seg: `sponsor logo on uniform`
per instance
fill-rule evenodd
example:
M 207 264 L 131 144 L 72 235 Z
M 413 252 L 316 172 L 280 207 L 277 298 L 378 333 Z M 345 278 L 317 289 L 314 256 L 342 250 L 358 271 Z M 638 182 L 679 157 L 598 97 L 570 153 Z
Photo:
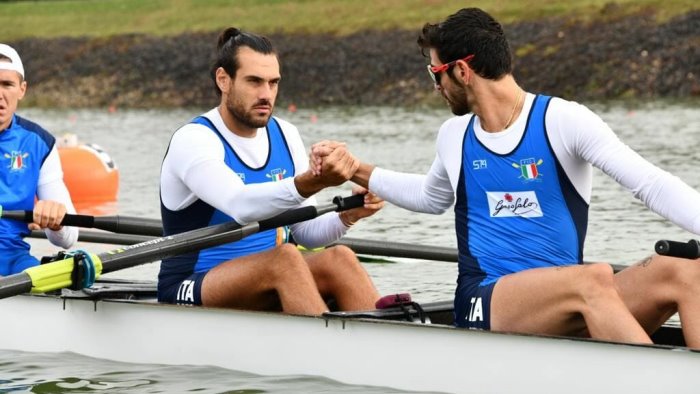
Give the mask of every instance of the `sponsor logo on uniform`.
M 480 160 L 474 160 L 472 163 L 473 169 L 476 170 L 486 169 L 487 167 L 487 160 L 483 159 L 478 159 Z
M 286 173 L 286 169 L 282 169 L 279 168 L 271 170 L 269 174 L 266 174 L 266 177 L 270 178 L 273 182 L 281 181 Z
M 194 290 L 195 282 L 191 280 L 184 280 L 179 287 L 178 292 L 176 298 L 176 303 L 179 304 L 192 305 L 194 302 Z
M 469 313 L 466 319 L 470 322 L 478 322 L 476 321 L 483 322 L 484 320 L 483 309 L 482 298 L 480 297 L 471 297 L 471 305 Z
M 26 167 L 25 160 L 30 154 L 26 152 L 13 151 L 9 154 L 5 152 L 4 157 L 9 160 L 8 168 L 12 171 L 23 171 Z
M 525 181 L 539 181 L 542 174 L 538 171 L 538 166 L 543 163 L 543 159 L 536 160 L 533 158 L 528 158 L 519 161 L 519 163 L 511 163 L 512 166 L 520 171 L 519 177 Z
M 521 191 L 519 192 L 487 192 L 487 198 L 491 217 L 523 217 L 527 218 L 542 217 L 543 213 L 535 191 Z
M 245 181 L 245 173 L 236 173 L 237 176 L 243 181 Z

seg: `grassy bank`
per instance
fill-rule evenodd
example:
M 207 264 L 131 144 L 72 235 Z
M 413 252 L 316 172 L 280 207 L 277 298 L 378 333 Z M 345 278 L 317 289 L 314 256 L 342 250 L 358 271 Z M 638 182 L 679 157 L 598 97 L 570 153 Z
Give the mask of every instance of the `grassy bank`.
M 466 5 L 484 8 L 505 23 L 537 20 L 550 17 L 565 17 L 585 22 L 619 17 L 652 9 L 659 23 L 700 7 L 698 0 L 665 0 L 662 5 L 658 0 L 618 0 L 613 3 L 608 0 L 546 0 L 542 1 L 504 0 L 497 2 L 481 0 L 467 2 L 456 0 L 303 0 L 290 1 L 270 0 L 147 0 L 75 0 L 45 1 L 0 1 L 0 36 L 4 42 L 26 38 L 79 37 L 102 37 L 122 34 L 141 33 L 162 36 L 171 36 L 186 32 L 209 32 L 233 25 L 261 33 L 325 33 L 345 35 L 364 30 L 418 29 L 427 21 L 437 21 Z

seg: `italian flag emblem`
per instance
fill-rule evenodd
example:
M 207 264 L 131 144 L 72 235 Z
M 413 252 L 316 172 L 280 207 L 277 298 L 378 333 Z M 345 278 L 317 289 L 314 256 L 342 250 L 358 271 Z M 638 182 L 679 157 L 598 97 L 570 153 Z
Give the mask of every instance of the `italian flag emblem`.
M 271 179 L 271 181 L 275 182 L 280 181 L 283 179 L 285 174 L 286 174 L 286 170 L 284 169 L 278 169 L 280 168 L 271 170 L 269 174 L 266 174 L 267 177 Z
M 533 180 L 537 179 L 539 175 L 538 166 L 544 163 L 542 159 L 537 160 L 537 161 L 533 158 L 526 159 L 520 160 L 519 164 L 513 163 L 513 167 L 520 169 L 521 173 L 520 177 L 529 180 Z
M 20 152 L 13 151 L 11 154 L 4 154 L 5 157 L 10 159 L 10 163 L 9 168 L 13 171 L 17 171 L 21 170 L 25 167 L 24 162 L 24 158 L 28 157 L 29 154 Z

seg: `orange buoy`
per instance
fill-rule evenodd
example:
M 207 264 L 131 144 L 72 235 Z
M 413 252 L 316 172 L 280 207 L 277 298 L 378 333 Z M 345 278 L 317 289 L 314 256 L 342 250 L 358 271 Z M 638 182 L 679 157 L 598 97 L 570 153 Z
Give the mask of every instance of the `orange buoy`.
M 116 164 L 104 150 L 95 144 L 74 144 L 59 145 L 58 150 L 64 175 L 64 181 L 69 191 L 73 204 L 77 206 L 82 206 L 112 202 L 116 202 L 118 193 L 119 173 Z

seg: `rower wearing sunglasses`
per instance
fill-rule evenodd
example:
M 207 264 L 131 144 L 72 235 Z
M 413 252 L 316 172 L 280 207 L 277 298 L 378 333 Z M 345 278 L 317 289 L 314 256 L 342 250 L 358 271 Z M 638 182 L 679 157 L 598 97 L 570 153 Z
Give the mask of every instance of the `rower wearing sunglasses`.
M 653 165 L 622 143 L 603 120 L 583 105 L 560 98 L 526 92 L 514 81 L 510 47 L 500 24 L 480 8 L 462 9 L 439 24 L 425 24 L 417 42 L 430 61 L 427 70 L 436 88 L 456 116 L 446 121 L 439 130 L 436 159 L 427 175 L 399 173 L 361 163 L 352 180 L 392 203 L 412 211 L 440 214 L 455 204 L 455 224 L 459 253 L 459 270 L 455 302 L 455 325 L 466 328 L 554 335 L 584 336 L 620 342 L 651 343 L 650 336 L 671 316 L 679 311 L 687 346 L 700 349 L 700 263 L 655 254 L 615 274 L 609 264 L 582 264 L 592 186 L 593 165 L 633 192 L 648 208 L 695 235 L 700 233 L 700 194 L 679 179 Z M 312 161 L 315 172 L 338 143 L 327 140 L 312 147 Z

